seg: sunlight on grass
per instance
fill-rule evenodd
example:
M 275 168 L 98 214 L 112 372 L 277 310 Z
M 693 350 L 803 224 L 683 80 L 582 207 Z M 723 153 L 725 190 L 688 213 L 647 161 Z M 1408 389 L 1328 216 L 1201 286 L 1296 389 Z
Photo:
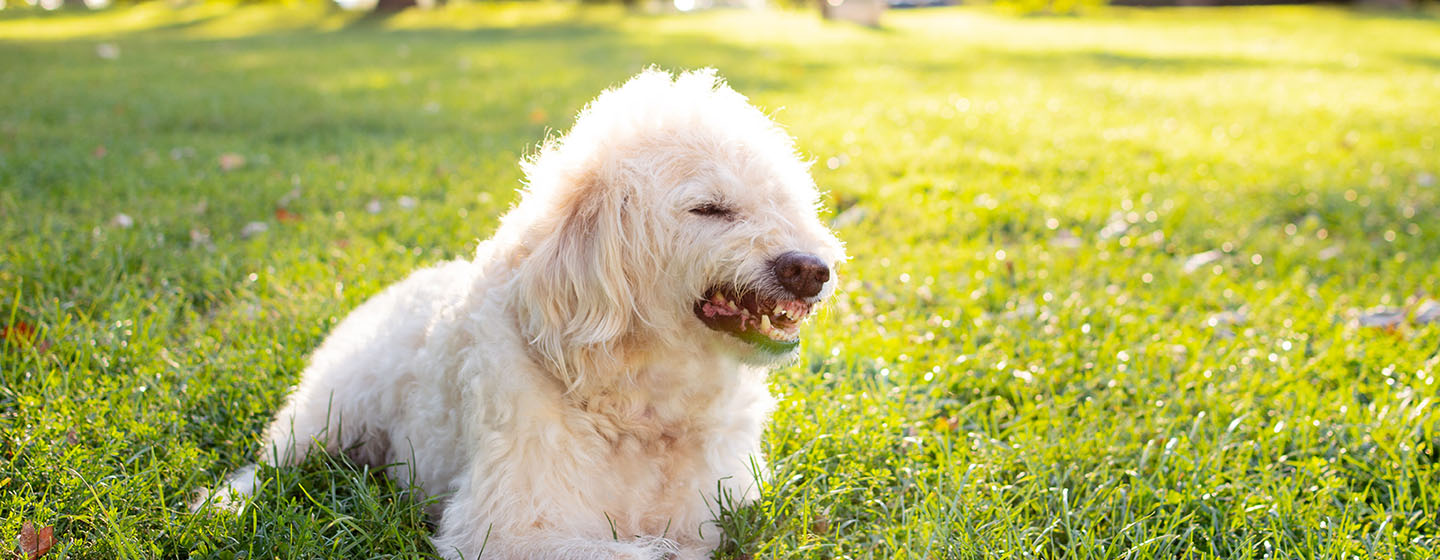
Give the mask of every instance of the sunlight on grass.
M 91 13 L 75 12 L 48 13 L 0 20 L 0 39 L 29 40 L 49 40 L 114 37 L 139 32 L 171 33 L 189 38 L 234 38 L 254 35 L 300 31 L 333 31 L 358 24 L 394 30 L 510 28 L 563 23 L 572 24 L 618 22 L 625 14 L 623 8 L 602 6 L 588 7 L 562 2 L 505 2 L 459 3 L 432 10 L 413 10 L 369 21 L 366 13 L 346 11 L 319 3 L 273 4 L 233 4 L 225 2 L 204 2 L 172 10 L 159 1 Z
M 71 39 L 86 37 L 102 37 L 155 29 L 167 26 L 184 26 L 233 13 L 234 7 L 223 2 L 207 3 L 177 10 L 169 8 L 162 2 L 149 2 L 132 7 L 107 10 L 93 13 L 65 12 L 28 17 L 8 17 L 0 20 L 0 38 L 19 40 L 38 40 Z
M 1101 11 L 1086 18 L 1016 18 L 981 9 L 893 10 L 880 30 L 824 23 L 810 12 L 717 11 L 685 16 L 640 16 L 567 4 L 465 4 L 377 19 L 317 7 L 205 4 L 174 11 L 148 4 L 96 13 L 0 14 L 0 328 L 0 538 L 15 534 L 24 520 L 53 526 L 68 557 L 348 557 L 431 554 L 422 510 L 392 483 L 334 459 L 271 473 L 273 490 L 243 517 L 184 515 L 189 494 L 249 459 L 254 438 L 325 333 L 351 308 L 416 267 L 469 254 L 514 200 L 519 158 L 599 92 L 645 67 L 714 67 L 794 134 L 825 194 L 825 210 L 855 258 L 841 269 L 842 288 L 805 337 L 803 360 L 773 376 L 781 404 L 766 438 L 773 480 L 759 504 L 725 513 L 723 558 L 1427 557 L 1440 543 L 1440 422 L 1435 411 L 1440 324 L 1423 319 L 1440 285 L 1440 23 L 1423 15 L 1405 18 L 1323 7 Z

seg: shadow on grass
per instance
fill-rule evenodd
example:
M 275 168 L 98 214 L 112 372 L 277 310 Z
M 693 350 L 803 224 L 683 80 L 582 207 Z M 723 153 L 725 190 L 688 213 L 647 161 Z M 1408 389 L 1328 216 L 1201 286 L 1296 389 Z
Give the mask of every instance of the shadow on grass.
M 1440 70 L 1440 56 L 1436 56 L 1420 54 L 1397 55 L 1395 59 L 1401 62 L 1412 65 L 1428 67 L 1432 69 Z

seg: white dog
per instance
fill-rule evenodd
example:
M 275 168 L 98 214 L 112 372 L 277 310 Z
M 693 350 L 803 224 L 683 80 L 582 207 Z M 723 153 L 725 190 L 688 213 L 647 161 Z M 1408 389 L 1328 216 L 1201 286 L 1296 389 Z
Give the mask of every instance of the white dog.
M 796 356 L 800 324 L 834 289 L 833 266 L 844 258 L 842 245 L 816 216 L 817 189 L 788 135 L 708 70 L 672 75 L 651 69 L 592 101 L 565 137 L 548 142 L 524 165 L 529 187 L 493 237 L 480 245 L 475 258 L 422 269 L 361 305 L 340 324 L 312 357 L 300 383 L 267 431 L 262 461 L 294 464 L 314 449 L 346 453 L 367 464 L 408 463 L 391 469 L 392 478 L 440 499 L 434 544 L 448 558 L 558 559 L 706 557 L 721 538 L 711 519 L 724 500 L 743 502 L 756 497 L 762 428 L 773 403 L 765 382 L 766 368 Z M 213 501 L 232 501 L 254 490 L 254 466 L 236 473 Z

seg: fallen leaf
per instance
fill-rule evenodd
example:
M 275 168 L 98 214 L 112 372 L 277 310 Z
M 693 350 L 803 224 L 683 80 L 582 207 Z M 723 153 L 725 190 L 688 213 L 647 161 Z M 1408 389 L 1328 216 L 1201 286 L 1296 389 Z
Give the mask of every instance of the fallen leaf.
M 0 327 L 0 339 L 21 341 L 30 339 L 34 337 L 35 331 L 34 327 L 28 323 L 23 321 L 19 321 L 11 325 Z
M 110 225 L 124 229 L 128 229 L 134 225 L 134 219 L 123 213 L 119 213 L 114 216 L 110 222 Z
M 302 217 L 297 213 L 290 211 L 283 207 L 277 207 L 274 213 L 276 220 L 282 223 L 301 221 Z
M 243 155 L 236 153 L 223 153 L 218 159 L 220 168 L 224 171 L 231 171 L 239 168 L 245 165 L 246 160 Z
M 245 224 L 240 233 L 242 239 L 247 239 L 264 232 L 268 231 L 268 223 L 256 221 Z
M 66 431 L 66 440 L 69 445 L 76 445 L 79 443 L 78 436 L 73 428 Z
M 1440 303 L 1433 300 L 1424 300 L 1415 311 L 1414 322 L 1421 325 L 1433 323 L 1440 323 Z
M 18 321 L 12 324 L 0 328 L 0 341 L 14 344 L 18 346 L 27 346 L 32 347 L 41 352 L 47 351 L 50 346 L 49 342 L 39 337 L 34 326 L 24 321 Z
M 1187 258 L 1182 268 L 1183 272 L 1187 273 L 1192 273 L 1201 268 L 1220 260 L 1225 254 L 1220 251 L 1214 249 L 1193 255 Z
M 38 532 L 38 547 L 34 554 L 30 558 L 34 560 L 44 556 L 53 548 L 54 543 L 53 526 L 44 526 Z
M 1402 308 L 1377 307 L 1367 311 L 1359 316 L 1358 320 L 1358 324 L 1363 327 L 1379 328 L 1384 329 L 1393 329 L 1403 323 L 1406 317 L 1406 311 Z
M 53 546 L 53 526 L 45 526 L 37 531 L 31 522 L 25 521 L 22 526 L 16 551 L 18 557 L 28 560 L 36 560 L 46 555 Z

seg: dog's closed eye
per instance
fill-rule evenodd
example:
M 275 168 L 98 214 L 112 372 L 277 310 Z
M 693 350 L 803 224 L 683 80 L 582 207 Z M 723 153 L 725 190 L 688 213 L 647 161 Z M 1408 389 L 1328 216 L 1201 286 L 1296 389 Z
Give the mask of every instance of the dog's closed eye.
M 706 202 L 690 209 L 690 213 L 702 216 L 730 219 L 734 217 L 736 213 L 734 209 L 721 203 L 715 202 Z

